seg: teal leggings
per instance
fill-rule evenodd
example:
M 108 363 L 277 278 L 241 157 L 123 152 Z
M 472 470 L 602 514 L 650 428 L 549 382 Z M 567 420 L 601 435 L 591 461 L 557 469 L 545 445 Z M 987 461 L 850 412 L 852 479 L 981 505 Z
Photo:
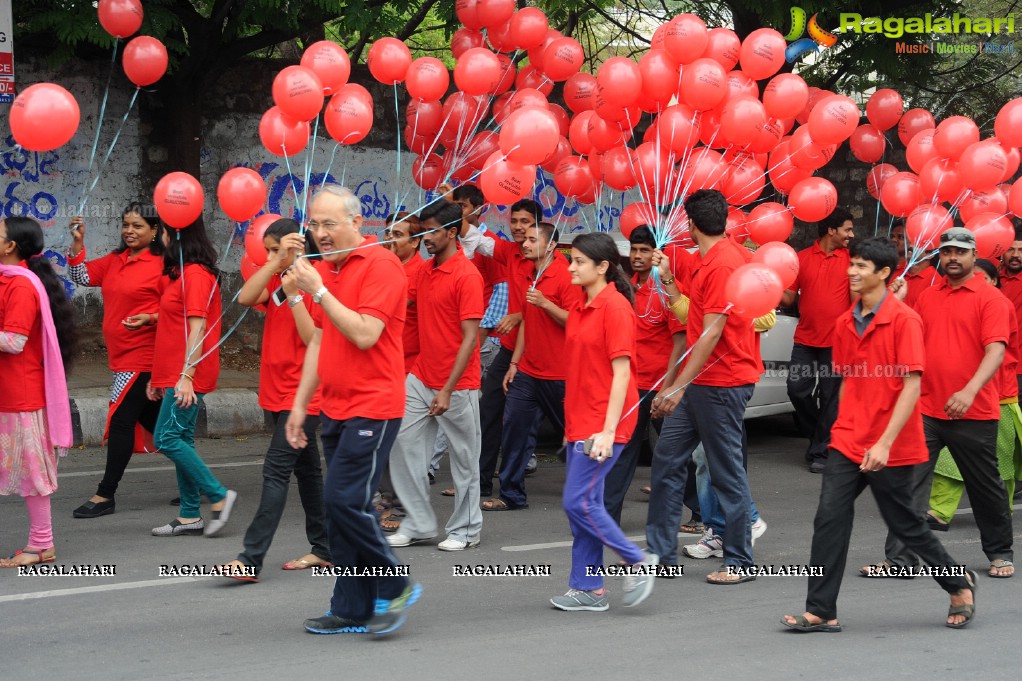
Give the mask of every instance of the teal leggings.
M 164 395 L 154 433 L 154 441 L 156 448 L 175 464 L 180 498 L 179 518 L 200 518 L 200 495 L 204 493 L 213 504 L 225 498 L 227 490 L 213 474 L 196 452 L 194 445 L 194 434 L 197 417 L 201 407 L 203 396 L 197 394 L 198 402 L 186 410 L 176 405 L 174 389 L 167 389 Z

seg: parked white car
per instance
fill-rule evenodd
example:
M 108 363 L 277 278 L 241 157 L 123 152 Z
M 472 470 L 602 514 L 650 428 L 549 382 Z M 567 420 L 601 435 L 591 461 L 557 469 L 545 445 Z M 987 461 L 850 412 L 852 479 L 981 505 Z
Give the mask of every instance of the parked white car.
M 778 310 L 777 322 L 771 330 L 762 333 L 760 346 L 764 369 L 760 381 L 755 387 L 753 395 L 747 407 L 745 415 L 745 419 L 794 412 L 787 394 L 786 381 L 793 343 L 794 332 L 799 318 L 783 314 Z

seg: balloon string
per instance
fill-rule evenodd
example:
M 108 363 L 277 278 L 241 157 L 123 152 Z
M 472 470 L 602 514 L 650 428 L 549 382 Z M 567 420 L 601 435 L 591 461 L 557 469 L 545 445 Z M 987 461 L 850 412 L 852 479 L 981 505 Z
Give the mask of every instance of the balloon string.
M 316 145 L 318 137 L 318 131 L 320 116 L 317 114 L 314 125 L 311 149 L 307 156 L 306 161 L 301 207 L 302 223 L 307 222 L 307 207 L 311 192 L 309 187 L 316 150 Z
M 397 155 L 394 190 L 395 209 L 401 202 L 400 197 L 401 191 L 401 130 L 397 81 L 393 83 L 394 106 L 395 110 L 396 134 L 395 133 Z
M 116 58 L 120 39 L 115 37 L 107 80 L 102 98 L 97 124 L 96 131 L 90 155 L 87 171 L 87 178 L 91 178 L 94 163 L 98 148 L 99 140 L 106 109 L 113 76 L 116 64 Z M 84 207 L 87 195 L 87 191 L 84 189 L 79 201 L 79 209 L 77 214 L 80 215 Z
M 99 181 L 116 145 L 138 97 L 141 88 L 137 88 L 132 96 L 128 109 L 122 118 L 120 123 L 106 153 L 96 173 L 91 182 L 83 193 L 76 215 L 82 215 L 86 203 L 89 196 Z
M 288 174 L 291 181 L 292 188 L 295 198 L 295 207 L 292 212 L 293 217 L 295 210 L 299 210 L 299 206 L 301 199 L 299 191 L 297 188 L 295 176 L 290 165 L 289 158 L 285 150 L 283 154 Z M 282 145 L 282 150 L 284 150 L 284 145 Z

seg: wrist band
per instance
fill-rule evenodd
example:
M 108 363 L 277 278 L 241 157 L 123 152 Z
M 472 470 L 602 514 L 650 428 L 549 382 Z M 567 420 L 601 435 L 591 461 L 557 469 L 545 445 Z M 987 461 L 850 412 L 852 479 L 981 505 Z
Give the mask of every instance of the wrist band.
M 180 376 L 189 379 L 190 381 L 194 381 L 193 376 L 189 375 L 184 372 L 180 372 Z
M 519 363 L 517 362 L 512 361 L 512 362 L 508 363 L 512 366 L 518 366 Z
M 675 278 L 671 277 L 673 278 L 667 279 L 662 279 L 662 282 L 665 286 L 673 284 L 675 282 Z

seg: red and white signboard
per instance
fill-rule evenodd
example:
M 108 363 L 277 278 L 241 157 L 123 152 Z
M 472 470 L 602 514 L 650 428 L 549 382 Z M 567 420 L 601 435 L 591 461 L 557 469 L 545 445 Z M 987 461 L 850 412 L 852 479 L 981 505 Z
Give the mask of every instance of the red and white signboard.
M 15 85 L 13 63 L 13 33 L 12 0 L 0 0 L 0 103 L 12 103 L 15 96 Z

